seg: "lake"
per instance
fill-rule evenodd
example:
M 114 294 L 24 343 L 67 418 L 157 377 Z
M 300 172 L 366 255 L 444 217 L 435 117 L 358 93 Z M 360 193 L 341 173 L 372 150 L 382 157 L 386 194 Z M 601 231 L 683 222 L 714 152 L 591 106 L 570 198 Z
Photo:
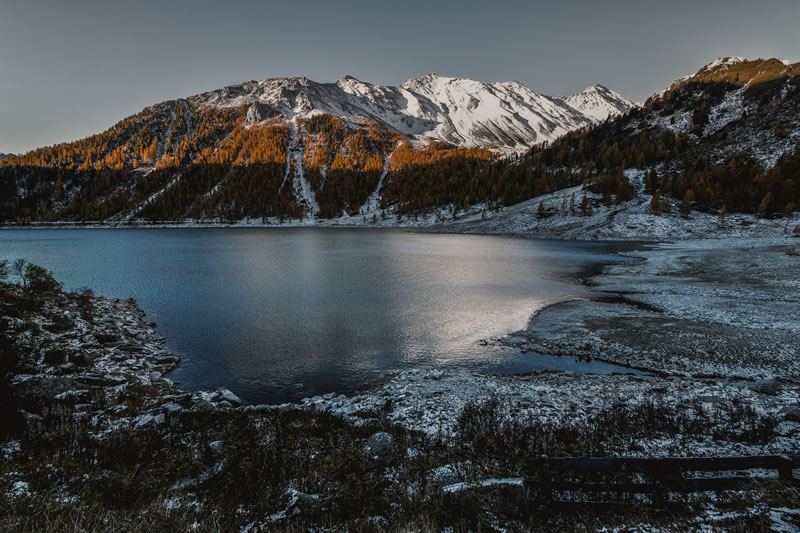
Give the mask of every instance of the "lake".
M 574 280 L 588 269 L 629 258 L 614 254 L 636 248 L 632 243 L 566 242 L 490 236 L 422 234 L 394 230 L 326 228 L 152 228 L 140 229 L 0 229 L 0 258 L 24 258 L 49 269 L 71 290 L 85 285 L 102 295 L 136 299 L 167 340 L 167 347 L 182 356 L 181 366 L 169 376 L 190 391 L 226 386 L 249 403 L 278 403 L 329 392 L 349 394 L 380 382 L 385 371 L 413 368 L 461 368 L 503 373 L 551 368 L 595 372 L 613 372 L 614 366 L 480 345 L 481 339 L 506 335 L 524 328 L 537 309 L 564 299 L 591 296 L 590 290 Z

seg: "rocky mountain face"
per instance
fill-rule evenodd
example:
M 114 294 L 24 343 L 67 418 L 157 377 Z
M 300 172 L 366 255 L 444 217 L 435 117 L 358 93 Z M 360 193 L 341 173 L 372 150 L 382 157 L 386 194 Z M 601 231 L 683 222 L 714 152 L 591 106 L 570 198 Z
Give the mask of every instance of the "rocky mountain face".
M 9 158 L 16 156 L 13 154 L 7 153 L 9 154 L 4 153 L 0 153 L 0 160 L 6 159 Z
M 249 82 L 198 95 L 187 99 L 192 105 L 221 108 L 248 105 L 248 124 L 255 124 L 277 117 L 290 119 L 324 113 L 361 122 L 367 120 L 374 121 L 399 134 L 426 144 L 436 140 L 462 147 L 484 148 L 499 151 L 521 151 L 541 142 L 550 141 L 574 129 L 593 124 L 626 112 L 635 106 L 632 102 L 598 84 L 565 99 L 538 94 L 519 82 L 485 83 L 473 80 L 428 74 L 408 81 L 397 87 L 370 84 L 347 76 L 334 83 L 320 83 L 304 78 L 280 78 Z

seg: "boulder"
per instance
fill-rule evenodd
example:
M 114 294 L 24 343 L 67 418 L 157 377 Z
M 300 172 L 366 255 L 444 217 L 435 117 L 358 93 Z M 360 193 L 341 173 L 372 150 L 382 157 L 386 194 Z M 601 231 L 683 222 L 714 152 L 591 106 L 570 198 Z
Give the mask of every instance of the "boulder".
M 46 363 L 53 364 L 60 364 L 68 362 L 69 358 L 69 354 L 66 350 L 59 348 L 55 348 L 49 349 L 44 353 L 44 359 Z
M 165 404 L 161 406 L 162 411 L 169 413 L 173 413 L 181 411 L 183 409 L 181 405 L 174 402 L 170 402 Z
M 385 432 L 375 432 L 367 441 L 364 450 L 367 455 L 374 456 L 382 456 L 386 455 L 392 451 L 394 447 L 394 440 L 392 436 Z
M 780 413 L 786 421 L 800 422 L 800 407 L 786 407 L 781 409 Z
M 191 409 L 191 411 L 198 412 L 212 412 L 217 410 L 217 408 L 214 404 L 209 401 L 201 399 L 195 403 Z
M 447 464 L 440 467 L 432 469 L 429 478 L 432 484 L 439 486 L 444 486 L 459 483 L 464 481 L 463 477 L 458 472 L 454 466 L 450 464 Z
M 777 425 L 775 429 L 775 433 L 781 436 L 788 437 L 796 434 L 800 434 L 800 423 L 795 422 L 791 421 L 784 421 Z
M 165 420 L 164 414 L 159 414 L 154 416 L 149 414 L 138 416 L 135 426 L 137 428 L 146 427 L 144 426 L 163 424 Z
M 242 401 L 239 397 L 229 390 L 220 386 L 217 390 L 219 399 L 229 402 L 232 405 L 237 406 L 242 405 Z
M 750 388 L 754 391 L 763 394 L 775 394 L 780 391 L 782 387 L 780 383 L 777 379 L 773 378 L 764 378 L 756 381 L 752 384 Z

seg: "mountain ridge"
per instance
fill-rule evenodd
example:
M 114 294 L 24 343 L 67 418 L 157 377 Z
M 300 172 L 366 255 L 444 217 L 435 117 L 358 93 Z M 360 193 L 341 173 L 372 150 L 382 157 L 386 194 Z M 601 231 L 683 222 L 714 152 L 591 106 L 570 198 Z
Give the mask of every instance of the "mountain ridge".
M 373 120 L 401 134 L 424 144 L 440 141 L 463 147 L 488 149 L 503 152 L 523 151 L 536 144 L 553 140 L 568 131 L 590 125 L 630 110 L 635 104 L 609 89 L 594 96 L 595 108 L 588 114 L 569 105 L 568 97 L 553 97 L 538 93 L 517 81 L 487 83 L 467 78 L 451 77 L 431 73 L 407 80 L 398 86 L 377 85 L 346 75 L 335 82 L 320 83 L 305 77 L 269 78 L 232 85 L 190 96 L 187 100 L 197 105 L 223 108 L 241 105 L 265 105 L 270 118 L 279 115 L 288 120 L 298 117 L 307 118 L 316 113 L 327 113 L 341 117 L 356 117 Z M 610 97 L 610 103 L 603 105 L 603 97 Z
M 112 224 L 192 222 L 230 224 L 245 220 L 268 224 L 327 224 L 428 225 L 457 219 L 467 212 L 488 218 L 510 206 L 575 186 L 599 196 L 606 207 L 658 192 L 654 213 L 680 208 L 682 216 L 695 209 L 710 213 L 737 212 L 781 217 L 795 212 L 800 202 L 800 147 L 800 78 L 792 65 L 780 60 L 746 60 L 722 57 L 623 114 L 627 102 L 617 93 L 597 84 L 565 98 L 541 95 L 514 81 L 492 83 L 428 74 L 394 86 L 373 85 L 348 75 L 325 85 L 303 77 L 255 80 L 151 106 L 97 136 L 40 150 L 0 162 L 0 197 L 10 199 L 0 206 L 0 219 L 8 221 L 105 221 Z M 522 153 L 508 149 L 533 143 L 528 130 L 559 134 L 558 128 L 568 131 L 551 140 L 540 139 Z M 597 196 L 583 200 L 580 213 L 590 213 Z M 605 109 L 620 104 L 614 117 L 601 121 Z M 535 215 L 544 219 L 554 214 L 546 207 Z M 537 116 L 534 127 L 524 117 L 527 112 Z M 579 211 L 570 204 L 569 218 Z

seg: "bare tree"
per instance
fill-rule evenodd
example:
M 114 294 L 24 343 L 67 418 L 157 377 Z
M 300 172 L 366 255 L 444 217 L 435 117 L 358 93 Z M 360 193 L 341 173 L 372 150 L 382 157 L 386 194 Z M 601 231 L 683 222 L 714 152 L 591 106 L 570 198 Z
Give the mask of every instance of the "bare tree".
M 23 287 L 27 287 L 27 281 L 25 275 L 25 268 L 27 263 L 24 258 L 20 258 L 15 260 L 13 264 L 14 271 L 17 275 L 22 281 Z

